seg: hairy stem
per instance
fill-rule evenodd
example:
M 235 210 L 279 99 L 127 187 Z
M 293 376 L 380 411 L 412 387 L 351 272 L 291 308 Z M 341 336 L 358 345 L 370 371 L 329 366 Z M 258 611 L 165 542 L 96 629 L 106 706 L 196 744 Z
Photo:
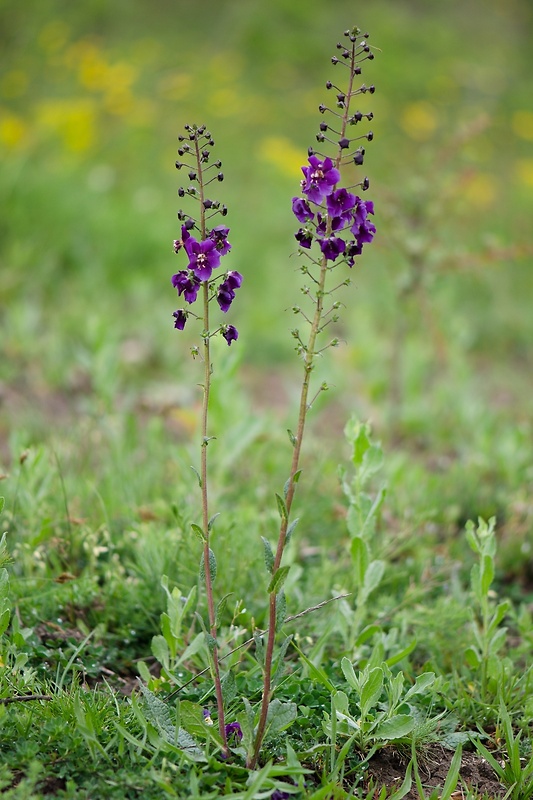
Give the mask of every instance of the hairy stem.
M 219 665 L 218 648 L 216 640 L 217 630 L 216 617 L 213 592 L 213 583 L 210 566 L 210 540 L 209 517 L 207 448 L 209 443 L 208 422 L 209 401 L 212 370 L 210 355 L 209 312 L 209 283 L 206 279 L 202 282 L 203 302 L 203 346 L 204 374 L 201 433 L 201 467 L 200 471 L 202 502 L 202 527 L 204 539 L 203 552 L 205 583 L 208 611 L 209 631 L 212 641 L 209 647 L 211 655 L 213 675 L 217 704 L 219 732 L 222 740 L 224 753 L 229 754 L 225 729 L 224 707 Z M 201 156 L 198 138 L 194 139 L 195 146 L 200 198 L 200 232 L 202 242 L 206 237 L 206 226 L 204 200 L 204 187 Z
M 316 342 L 321 329 L 326 291 L 326 281 L 328 270 L 326 255 L 320 259 L 318 280 L 311 275 L 316 285 L 315 296 L 315 310 L 312 321 L 307 344 L 304 348 L 304 366 L 297 426 L 290 472 L 285 500 L 287 515 L 282 517 L 272 572 L 273 576 L 280 567 L 286 544 L 289 519 L 296 488 L 295 477 L 299 470 L 300 457 L 307 414 L 310 408 L 309 399 L 310 379 L 317 353 Z M 248 766 L 252 769 L 256 766 L 265 734 L 268 712 L 272 691 L 271 685 L 272 667 L 276 634 L 277 596 L 275 591 L 269 594 L 269 620 L 267 646 L 265 653 L 264 678 L 260 716 L 255 739 L 253 753 L 248 762 Z M 350 101 L 353 89 L 355 54 L 356 49 L 355 44 L 352 48 L 349 83 L 346 95 L 346 101 L 341 123 L 340 139 L 344 138 L 348 122 Z M 338 169 L 341 164 L 343 153 L 339 146 L 334 165 Z M 328 219 L 326 237 L 332 234 L 331 219 Z

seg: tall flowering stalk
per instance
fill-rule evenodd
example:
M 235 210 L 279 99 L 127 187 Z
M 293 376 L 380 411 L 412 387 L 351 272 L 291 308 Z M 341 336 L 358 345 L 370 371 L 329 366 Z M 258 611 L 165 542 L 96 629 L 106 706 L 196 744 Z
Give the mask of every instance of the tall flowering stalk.
M 346 44 L 336 44 L 341 56 L 331 58 L 333 65 L 345 70 L 345 90 L 328 80 L 325 87 L 336 94 L 333 106 L 319 105 L 319 111 L 324 117 L 316 138 L 320 148 L 324 147 L 330 154 L 309 147 L 307 165 L 302 167 L 301 196 L 293 197 L 292 210 L 301 226 L 295 236 L 300 245 L 299 253 L 307 259 L 300 270 L 310 283 L 302 288 L 304 296 L 310 301 L 311 312 L 295 306 L 292 311 L 302 316 L 308 329 L 306 337 L 297 329 L 292 331 L 297 351 L 303 360 L 303 376 L 296 433 L 290 433 L 293 451 L 290 473 L 284 491 L 284 497 L 277 497 L 281 520 L 277 545 L 270 568 L 273 576 L 269 586 L 269 620 L 267 644 L 265 654 L 263 691 L 259 721 L 256 731 L 253 752 L 248 762 L 249 768 L 255 768 L 264 738 L 271 695 L 272 666 L 276 633 L 280 623 L 283 583 L 289 569 L 281 565 L 289 534 L 297 521 L 290 523 L 290 515 L 300 470 L 300 456 L 307 414 L 314 399 L 328 385 L 322 384 L 313 398 L 309 398 L 312 373 L 317 355 L 329 347 L 339 344 L 335 338 L 323 345 L 318 339 L 330 323 L 336 321 L 340 303 L 331 299 L 336 289 L 349 283 L 349 279 L 342 277 L 335 287 L 327 290 L 327 282 L 333 271 L 346 266 L 351 268 L 367 243 L 372 242 L 376 229 L 370 217 L 375 212 L 372 201 L 362 199 L 354 190 L 367 191 L 370 182 L 366 177 L 346 187 L 340 186 L 341 172 L 345 167 L 349 183 L 353 180 L 353 169 L 363 165 L 365 149 L 362 143 L 373 139 L 372 131 L 354 136 L 360 123 L 373 118 L 372 112 L 352 111 L 354 101 L 364 95 L 374 93 L 375 86 L 357 85 L 363 62 L 375 58 L 367 38 L 357 27 L 345 32 Z
M 216 575 L 216 559 L 210 546 L 211 530 L 214 519 L 209 515 L 207 450 L 210 439 L 208 428 L 208 416 L 212 369 L 210 350 L 210 339 L 220 333 L 229 345 L 238 338 L 238 330 L 232 324 L 222 324 L 210 331 L 210 305 L 215 299 L 223 314 L 228 311 L 242 282 L 242 276 L 239 272 L 221 270 L 221 258 L 232 249 L 228 239 L 229 229 L 222 224 L 211 227 L 211 221 L 216 215 L 227 216 L 227 207 L 206 196 L 210 183 L 224 181 L 220 160 L 209 163 L 214 141 L 205 126 L 185 125 L 187 135 L 179 137 L 180 145 L 178 152 L 180 160 L 176 161 L 176 169 L 187 169 L 190 186 L 177 189 L 180 197 L 189 196 L 198 202 L 200 216 L 196 219 L 179 210 L 178 219 L 181 223 L 181 238 L 174 241 L 174 251 L 178 254 L 186 253 L 187 266 L 172 276 L 172 284 L 188 306 L 173 312 L 175 328 L 182 331 L 191 315 L 202 323 L 202 348 L 193 347 L 193 356 L 202 354 L 204 369 L 203 396 L 201 422 L 201 462 L 199 480 L 202 498 L 202 526 L 192 525 L 202 540 L 203 548 L 201 573 L 205 583 L 208 612 L 208 642 L 217 702 L 219 730 L 225 755 L 228 751 L 217 643 L 217 618 L 214 599 L 213 586 Z M 198 315 L 190 307 L 200 298 L 201 309 Z

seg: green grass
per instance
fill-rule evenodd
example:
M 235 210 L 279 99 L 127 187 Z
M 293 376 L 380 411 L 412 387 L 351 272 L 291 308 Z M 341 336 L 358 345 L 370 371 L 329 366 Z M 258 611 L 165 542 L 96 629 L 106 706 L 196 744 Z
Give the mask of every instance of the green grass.
M 460 745 L 464 764 L 486 748 L 500 768 L 491 784 L 462 788 L 470 800 L 499 796 L 525 800 L 531 752 L 533 545 L 531 399 L 531 213 L 532 209 L 530 11 L 525 2 L 450 4 L 374 2 L 354 21 L 351 3 L 234 2 L 162 5 L 149 14 L 143 4 L 1 3 L 0 141 L 6 153 L 0 172 L 1 221 L 0 394 L 0 533 L 7 531 L 0 576 L 0 792 L 8 798 L 222 797 L 395 798 L 432 796 L 424 771 L 438 752 L 449 767 L 448 796 L 457 784 Z M 247 641 L 267 624 L 263 537 L 274 543 L 279 519 L 274 496 L 287 479 L 299 376 L 290 330 L 300 290 L 290 206 L 332 68 L 327 62 L 343 29 L 357 22 L 382 50 L 371 66 L 376 139 L 366 150 L 379 236 L 341 294 L 340 347 L 325 354 L 317 372 L 332 388 L 317 399 L 311 414 L 295 513 L 300 519 L 288 550 L 286 652 L 277 672 L 276 710 L 257 772 L 243 768 L 261 688 L 261 640 Z M 239 305 L 230 313 L 241 334 L 233 348 L 214 346 L 211 477 L 217 599 L 228 596 L 219 633 L 229 722 L 239 721 L 245 734 L 228 761 L 221 760 L 216 728 L 203 720 L 203 707 L 216 714 L 201 623 L 206 597 L 198 573 L 201 545 L 190 528 L 200 517 L 197 480 L 201 366 L 188 356 L 194 335 L 172 330 L 178 173 L 173 169 L 178 133 L 191 120 L 210 124 L 226 176 L 222 189 L 232 235 L 231 267 L 244 273 Z M 371 423 L 372 469 L 356 454 L 343 429 L 350 418 Z M 392 751 L 398 756 L 398 782 L 383 787 L 374 768 Z M 385 489 L 366 527 L 360 513 Z

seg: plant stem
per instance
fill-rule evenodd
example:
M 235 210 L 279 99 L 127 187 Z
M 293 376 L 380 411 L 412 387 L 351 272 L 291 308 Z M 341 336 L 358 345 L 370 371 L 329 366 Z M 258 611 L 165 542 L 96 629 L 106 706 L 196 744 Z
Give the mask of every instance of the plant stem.
M 307 344 L 304 348 L 304 369 L 296 434 L 285 502 L 287 513 L 281 520 L 279 535 L 272 571 L 273 576 L 280 567 L 287 540 L 287 533 L 292 505 L 296 488 L 295 476 L 298 472 L 303 438 L 307 415 L 310 407 L 308 400 L 311 374 L 317 353 L 316 346 L 317 337 L 321 329 L 326 281 L 328 271 L 327 258 L 323 255 L 319 264 L 320 273 L 318 279 L 312 278 L 317 285 L 315 296 L 315 310 L 312 321 Z M 253 754 L 248 761 L 248 768 L 255 769 L 266 730 L 267 717 L 271 696 L 271 675 L 276 631 L 277 596 L 274 590 L 269 596 L 269 620 L 267 645 L 265 653 L 264 678 L 260 716 L 255 738 Z M 346 101 L 341 123 L 340 139 L 344 138 L 348 122 L 350 99 L 352 94 L 354 77 L 355 46 L 353 46 L 349 83 L 346 95 Z M 339 146 L 335 161 L 335 167 L 339 169 L 342 159 L 342 150 Z M 332 221 L 328 216 L 326 238 L 332 235 Z
M 217 627 L 213 591 L 213 582 L 210 566 L 210 540 L 209 517 L 207 449 L 209 441 L 208 428 L 208 415 L 212 368 L 210 356 L 209 311 L 209 281 L 202 281 L 203 302 L 203 343 L 204 377 L 202 408 L 201 441 L 201 467 L 200 471 L 202 503 L 202 527 L 204 540 L 203 549 L 203 555 L 205 582 L 208 610 L 209 632 L 213 642 L 209 647 L 212 663 L 212 670 L 216 694 L 219 732 L 222 740 L 224 755 L 229 755 L 225 730 L 225 722 L 223 698 L 219 665 L 218 648 L 216 639 Z M 206 226 L 204 200 L 204 188 L 201 155 L 198 141 L 196 137 L 194 141 L 195 146 L 200 199 L 200 232 L 202 241 L 206 240 Z

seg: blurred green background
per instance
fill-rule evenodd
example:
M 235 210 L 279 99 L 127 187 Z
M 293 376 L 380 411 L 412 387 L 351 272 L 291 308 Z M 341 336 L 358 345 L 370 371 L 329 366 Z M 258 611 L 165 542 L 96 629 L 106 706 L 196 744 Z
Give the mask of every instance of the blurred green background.
M 532 5 L 524 0 L 321 2 L 309 0 L 88 1 L 81 3 L 3 0 L 0 6 L 1 75 L 0 86 L 1 203 L 0 272 L 2 459 L 7 464 L 10 439 L 39 440 L 66 426 L 94 400 L 98 413 L 129 405 L 153 413 L 172 405 L 175 425 L 186 432 L 195 427 L 190 411 L 197 369 L 187 353 L 196 336 L 191 324 L 183 335 L 171 328 L 176 299 L 169 280 L 178 263 L 173 253 L 180 174 L 174 170 L 178 135 L 186 122 L 206 122 L 213 133 L 227 180 L 216 188 L 229 209 L 231 265 L 246 277 L 228 320 L 239 327 L 243 378 L 257 403 L 290 405 L 296 375 L 290 307 L 299 299 L 300 277 L 296 265 L 290 198 L 298 192 L 299 172 L 320 120 L 316 106 L 327 99 L 325 80 L 343 80 L 329 60 L 344 29 L 355 24 L 368 31 L 378 57 L 365 65 L 362 79 L 378 88 L 362 110 L 373 110 L 375 139 L 367 148 L 366 166 L 379 234 L 354 271 L 352 286 L 341 295 L 346 308 L 337 332 L 346 343 L 324 360 L 324 376 L 338 387 L 325 429 L 338 431 L 351 410 L 370 417 L 382 429 L 432 438 L 437 415 L 444 438 L 469 434 L 486 407 L 507 410 L 520 425 L 529 425 L 531 406 L 532 331 L 533 89 Z

